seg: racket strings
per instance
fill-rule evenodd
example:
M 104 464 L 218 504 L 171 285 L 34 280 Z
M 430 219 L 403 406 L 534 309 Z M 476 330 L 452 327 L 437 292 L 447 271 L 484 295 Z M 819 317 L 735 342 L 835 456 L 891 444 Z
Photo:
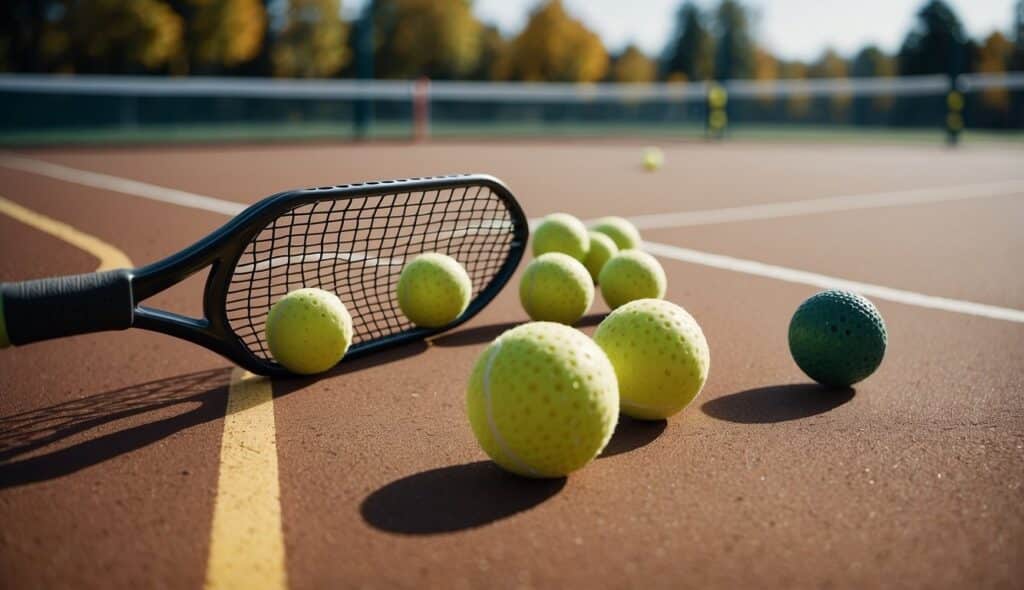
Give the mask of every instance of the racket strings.
M 225 303 L 229 324 L 250 351 L 261 360 L 271 360 L 264 336 L 265 319 L 271 305 L 291 290 L 307 287 L 322 288 L 338 295 L 353 317 L 355 345 L 414 329 L 400 311 L 395 293 L 399 275 L 406 262 L 422 252 L 442 252 L 463 263 L 473 283 L 473 298 L 477 297 L 497 275 L 508 256 L 514 235 L 514 219 L 501 198 L 486 186 L 477 185 L 345 199 L 328 199 L 300 206 L 275 219 L 249 243 L 235 267 Z

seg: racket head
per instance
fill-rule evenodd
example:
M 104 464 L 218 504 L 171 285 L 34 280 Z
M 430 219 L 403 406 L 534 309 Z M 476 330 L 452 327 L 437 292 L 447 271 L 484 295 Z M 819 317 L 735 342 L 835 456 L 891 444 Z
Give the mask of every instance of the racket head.
M 346 360 L 446 331 L 472 318 L 500 292 L 520 263 L 528 238 L 528 221 L 511 191 L 495 177 L 476 174 L 380 181 L 294 190 L 274 195 L 250 207 L 212 235 L 177 256 L 139 270 L 136 277 L 138 301 L 211 264 L 204 295 L 204 320 L 194 320 L 142 307 L 136 312 L 146 327 L 189 339 L 220 353 L 256 374 L 284 376 L 288 372 L 273 360 L 265 339 L 265 321 L 271 305 L 291 290 L 314 286 L 337 294 L 353 317 L 354 339 Z M 467 310 L 453 323 L 437 329 L 416 328 L 405 318 L 397 304 L 396 289 L 398 277 L 406 261 L 423 252 L 440 252 L 453 257 L 465 267 L 474 285 Z

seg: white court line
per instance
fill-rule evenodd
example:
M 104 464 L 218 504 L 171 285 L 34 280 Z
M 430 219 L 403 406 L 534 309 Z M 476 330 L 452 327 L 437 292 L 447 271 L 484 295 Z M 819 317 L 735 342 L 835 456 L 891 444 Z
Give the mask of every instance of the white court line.
M 794 283 L 809 285 L 826 289 L 838 289 L 854 291 L 870 297 L 915 306 L 1020 323 L 1024 323 L 1024 311 L 923 294 L 866 283 L 847 280 L 820 274 L 678 247 L 664 244 L 645 242 L 645 249 L 653 254 L 675 260 Z
M 845 195 L 825 198 L 726 208 L 633 216 L 629 218 L 639 229 L 658 229 L 695 226 L 755 220 L 773 219 L 841 211 L 893 207 L 1024 194 L 1024 180 L 1008 181 L 888 192 Z
M 794 269 L 687 249 L 664 244 L 645 242 L 645 249 L 658 256 L 736 272 L 824 288 L 836 288 L 852 290 L 876 298 L 918 307 L 1015 322 L 1024 323 L 1024 311 L 928 295 L 866 283 L 862 283 Z M 0 165 L 44 175 L 74 183 L 110 190 L 126 194 L 229 215 L 235 215 L 245 207 L 238 203 L 157 186 L 21 157 L 0 154 Z M 981 184 L 932 190 L 964 193 L 969 186 L 974 194 L 989 196 L 1000 190 L 1021 192 L 1020 186 L 1014 189 L 1010 185 L 1019 181 Z M 907 203 L 933 202 L 921 199 L 928 190 L 881 193 L 889 198 L 900 194 L 907 200 L 909 192 L 917 194 L 919 199 Z M 850 200 L 857 197 L 850 195 L 831 198 Z M 874 193 L 860 198 L 872 198 L 880 196 Z M 691 212 L 674 215 L 695 215 L 702 212 Z M 779 206 L 789 206 L 795 203 L 783 203 Z M 532 225 L 538 220 L 530 220 Z M 767 217 L 748 217 L 754 219 Z
M 0 165 L 7 167 L 77 184 L 167 203 L 233 216 L 244 210 L 248 205 L 205 196 L 114 176 L 82 170 L 57 164 L 6 154 L 0 156 Z

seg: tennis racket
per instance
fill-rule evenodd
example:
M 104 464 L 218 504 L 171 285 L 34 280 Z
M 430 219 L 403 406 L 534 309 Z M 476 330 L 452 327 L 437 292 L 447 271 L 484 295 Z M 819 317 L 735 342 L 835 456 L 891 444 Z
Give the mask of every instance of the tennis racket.
M 144 267 L 0 284 L 0 344 L 20 345 L 64 336 L 133 327 L 167 334 L 204 346 L 255 373 L 272 376 L 288 374 L 271 356 L 263 332 L 270 306 L 291 289 L 314 286 L 338 294 L 353 317 L 354 341 L 345 358 L 354 358 L 450 329 L 473 317 L 497 295 L 519 265 L 528 237 L 528 221 L 510 190 L 496 178 L 483 174 L 381 181 L 295 190 L 273 195 L 249 207 L 218 230 L 183 251 Z M 473 282 L 473 296 L 465 312 L 454 323 L 439 329 L 416 328 L 401 314 L 395 293 L 398 277 L 407 259 L 428 250 L 448 254 L 464 265 Z M 203 317 L 195 318 L 141 305 L 146 300 L 204 269 L 209 269 L 203 299 Z

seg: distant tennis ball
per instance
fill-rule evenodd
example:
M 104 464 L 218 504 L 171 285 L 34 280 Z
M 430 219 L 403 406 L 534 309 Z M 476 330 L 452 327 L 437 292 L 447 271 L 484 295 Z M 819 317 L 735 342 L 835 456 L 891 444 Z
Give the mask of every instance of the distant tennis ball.
M 532 250 L 534 257 L 550 252 L 561 252 L 581 261 L 584 259 L 589 248 L 589 238 L 586 227 L 579 219 L 568 214 L 562 213 L 554 213 L 544 218 L 533 232 L 533 245 Z
M 472 289 L 471 281 L 466 271 L 455 259 L 441 253 L 425 253 L 417 256 L 402 269 L 397 286 L 397 297 L 400 308 L 409 320 L 417 326 L 425 328 L 435 328 L 445 326 L 457 319 L 467 307 L 470 300 Z
M 620 250 L 636 248 L 640 248 L 642 244 L 640 233 L 632 223 L 621 217 L 610 216 L 596 220 L 591 227 L 593 231 L 604 234 L 611 238 Z
M 511 472 L 530 477 L 562 477 L 586 465 L 602 451 L 612 435 L 619 412 L 619 397 L 615 372 L 607 357 L 595 343 L 581 332 L 560 324 L 535 321 L 505 332 L 486 348 L 476 361 L 467 390 L 466 407 L 472 429 L 481 447 L 498 465 Z
M 649 171 L 655 171 L 661 168 L 664 163 L 664 154 L 658 147 L 649 147 L 644 150 L 643 161 L 644 168 Z
M 589 231 L 590 243 L 590 248 L 584 260 L 584 265 L 590 274 L 594 283 L 597 283 L 600 271 L 610 258 L 619 252 L 619 248 L 611 238 L 604 234 L 594 231 Z
M 820 292 L 800 304 L 790 323 L 788 337 L 791 354 L 802 371 L 812 379 L 826 386 L 845 387 L 861 381 L 871 375 L 882 362 L 887 346 L 887 330 L 883 319 L 875 306 L 867 299 L 855 293 L 833 290 Z
M 274 360 L 293 373 L 302 374 L 316 374 L 330 369 L 341 360 L 351 344 L 353 335 L 352 318 L 344 305 L 334 293 L 315 288 L 305 288 L 292 291 L 276 302 L 271 308 L 267 317 L 265 328 L 266 340 Z
M 581 318 L 591 306 L 594 296 L 593 282 L 586 268 L 577 260 L 565 254 L 552 252 L 538 257 L 528 264 L 521 279 L 519 292 L 521 304 L 532 320 L 539 321 L 548 321 L 571 325 Z
M 602 321 L 595 333 L 594 340 L 606 354 L 614 367 L 618 380 L 622 413 L 635 418 L 652 420 L 666 418 L 680 412 L 699 394 L 707 379 L 710 362 L 710 353 L 704 334 L 695 319 L 681 307 L 670 302 L 656 299 L 644 299 L 631 302 L 617 309 Z
M 659 299 L 664 297 L 667 286 L 667 278 L 661 265 L 652 255 L 639 250 L 623 250 L 611 258 L 604 266 L 599 275 L 599 283 L 604 300 L 611 308 L 615 309 L 631 301 L 650 298 Z

